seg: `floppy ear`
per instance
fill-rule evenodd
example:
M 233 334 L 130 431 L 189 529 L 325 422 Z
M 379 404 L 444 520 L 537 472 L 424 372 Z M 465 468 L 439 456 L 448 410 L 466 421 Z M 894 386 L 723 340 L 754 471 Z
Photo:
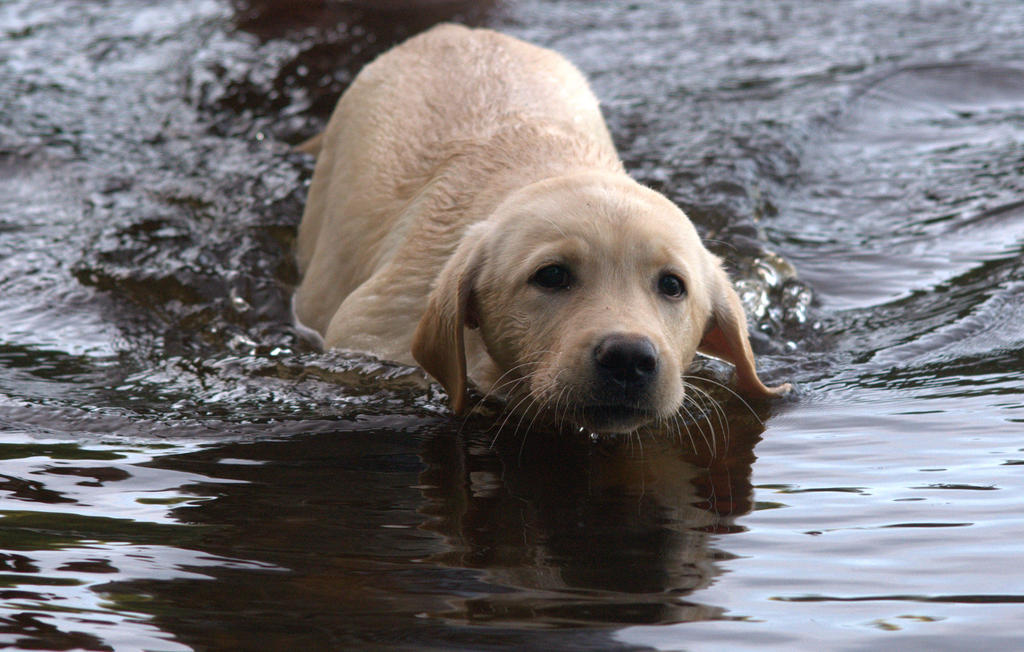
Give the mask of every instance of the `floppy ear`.
M 419 322 L 412 341 L 411 352 L 417 363 L 443 386 L 448 394 L 451 408 L 457 415 L 464 411 L 468 399 L 464 326 L 475 326 L 475 319 L 470 314 L 473 289 L 482 258 L 481 238 L 472 234 L 468 234 L 439 274 L 435 287 L 429 296 L 426 309 Z
M 753 354 L 749 341 L 745 312 L 739 298 L 725 273 L 719 266 L 715 264 L 713 273 L 712 290 L 712 315 L 698 350 L 731 363 L 736 367 L 737 387 L 740 393 L 752 398 L 768 398 L 782 396 L 791 391 L 791 385 L 787 383 L 774 387 L 766 387 L 757 376 Z

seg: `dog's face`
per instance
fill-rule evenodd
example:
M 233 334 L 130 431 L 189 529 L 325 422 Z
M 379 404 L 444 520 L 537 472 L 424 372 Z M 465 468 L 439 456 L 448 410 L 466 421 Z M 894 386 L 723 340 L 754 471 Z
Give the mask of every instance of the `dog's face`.
M 465 362 L 462 327 L 477 328 L 497 370 L 493 390 L 509 394 L 511 403 L 525 411 L 538 410 L 596 432 L 629 432 L 653 420 L 671 418 L 684 401 L 683 375 L 699 347 L 731 360 L 747 357 L 739 374 L 750 389 L 776 392 L 742 375 L 753 366 L 741 307 L 716 258 L 705 249 L 688 218 L 667 199 L 621 175 L 587 174 L 548 180 L 522 190 L 500 206 L 490 220 L 472 228 L 442 273 L 416 335 L 413 352 L 420 364 L 446 386 L 457 412 L 464 406 Z
M 554 184 L 504 206 L 489 236 L 469 307 L 471 323 L 475 315 L 489 353 L 506 377 L 497 381 L 529 395 L 523 406 L 534 403 L 594 431 L 629 431 L 655 418 L 667 418 L 678 410 L 683 398 L 682 373 L 695 354 L 710 310 L 703 247 L 689 222 L 666 199 L 618 177 L 609 188 L 608 180 Z

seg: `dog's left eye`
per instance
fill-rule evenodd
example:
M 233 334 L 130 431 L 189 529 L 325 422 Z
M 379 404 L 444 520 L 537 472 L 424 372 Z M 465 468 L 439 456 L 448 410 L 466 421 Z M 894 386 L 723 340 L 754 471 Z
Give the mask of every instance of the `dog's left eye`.
M 666 273 L 659 278 L 657 286 L 660 293 L 670 298 L 681 298 L 686 292 L 685 282 L 678 276 L 670 273 Z
M 551 264 L 543 267 L 536 271 L 531 279 L 534 284 L 546 289 L 568 289 L 571 283 L 571 275 L 569 270 L 564 266 L 555 264 Z

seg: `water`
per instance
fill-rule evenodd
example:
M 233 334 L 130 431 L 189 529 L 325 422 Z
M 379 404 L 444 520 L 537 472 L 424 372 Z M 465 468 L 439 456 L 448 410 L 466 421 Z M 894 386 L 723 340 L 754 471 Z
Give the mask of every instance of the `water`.
M 1024 637 L 1019 542 L 1024 536 L 1024 17 L 1017 2 L 539 2 L 399 4 L 197 0 L 40 3 L 8 0 L 0 10 L 0 645 L 25 649 L 680 649 L 1007 650 Z M 502 29 L 567 54 L 590 76 L 629 170 L 682 205 L 731 266 L 756 327 L 754 342 L 767 381 L 797 383 L 795 398 L 750 410 L 707 385 L 724 406 L 677 439 L 615 440 L 559 439 L 496 415 L 453 421 L 440 394 L 413 369 L 310 348 L 289 326 L 288 301 L 296 275 L 289 251 L 312 165 L 288 147 L 316 132 L 359 67 L 397 41 L 445 18 Z

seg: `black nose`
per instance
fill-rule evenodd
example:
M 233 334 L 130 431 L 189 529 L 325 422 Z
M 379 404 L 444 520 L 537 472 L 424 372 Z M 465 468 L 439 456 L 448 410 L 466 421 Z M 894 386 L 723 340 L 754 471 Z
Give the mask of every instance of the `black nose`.
M 593 355 L 597 370 L 602 377 L 607 378 L 626 389 L 638 389 L 647 385 L 656 375 L 658 368 L 658 353 L 652 341 L 644 336 L 621 334 L 611 334 L 602 339 L 594 349 Z

